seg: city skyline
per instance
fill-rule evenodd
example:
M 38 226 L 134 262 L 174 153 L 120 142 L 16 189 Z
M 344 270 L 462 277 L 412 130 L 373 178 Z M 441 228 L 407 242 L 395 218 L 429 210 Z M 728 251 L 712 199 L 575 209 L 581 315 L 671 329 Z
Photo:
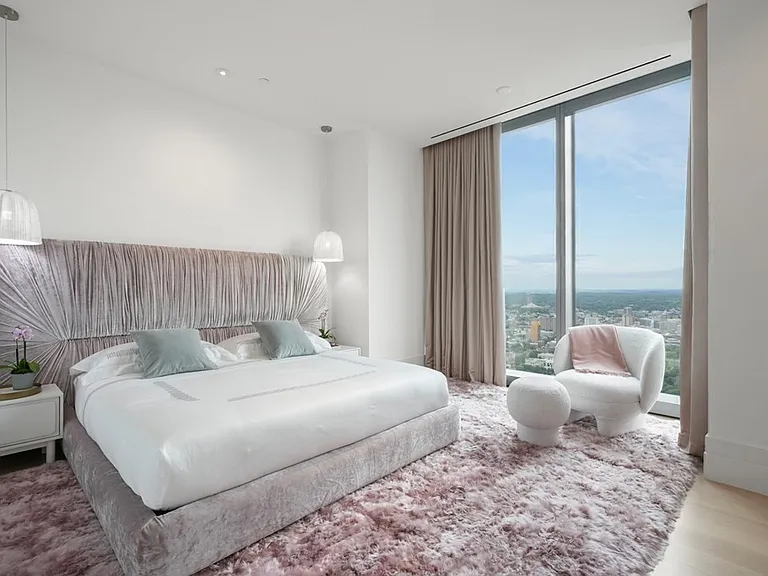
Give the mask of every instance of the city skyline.
M 579 112 L 575 117 L 576 180 L 575 184 L 576 276 L 577 290 L 678 289 L 682 284 L 682 264 L 688 136 L 690 80 L 676 83 Z M 550 121 L 523 129 L 504 133 L 502 139 L 503 286 L 505 290 L 536 292 L 553 291 L 555 287 L 555 167 L 554 122 Z
M 659 333 L 664 337 L 666 348 L 666 361 L 663 391 L 672 394 L 679 394 L 679 353 L 682 324 L 681 316 L 682 298 L 681 290 L 655 290 L 651 291 L 635 290 L 613 291 L 596 290 L 577 293 L 575 325 L 613 324 L 619 326 L 640 327 Z M 556 303 L 554 294 L 505 291 L 505 300 L 506 364 L 508 369 L 536 373 L 553 374 L 554 349 L 558 339 L 556 331 Z

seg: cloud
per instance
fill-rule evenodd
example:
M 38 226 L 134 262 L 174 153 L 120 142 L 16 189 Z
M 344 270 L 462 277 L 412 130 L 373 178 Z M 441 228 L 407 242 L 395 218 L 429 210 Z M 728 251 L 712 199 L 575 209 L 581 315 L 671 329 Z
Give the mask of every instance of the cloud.
M 682 268 L 660 270 L 644 270 L 628 272 L 621 272 L 579 273 L 577 268 L 576 285 L 579 290 L 601 289 L 682 289 L 683 272 Z
M 682 289 L 682 268 L 664 270 L 646 270 L 627 273 L 617 272 L 593 272 L 577 270 L 576 279 L 576 290 L 641 290 L 664 289 Z M 556 277 L 554 268 L 548 272 L 537 270 L 529 270 L 524 272 L 520 270 L 513 271 L 505 269 L 503 277 L 503 283 L 505 290 L 531 291 L 540 290 L 554 290 L 556 286 Z
M 556 261 L 556 257 L 554 253 L 550 254 L 540 254 L 524 255 L 504 256 L 503 261 L 505 266 L 517 266 L 527 264 L 554 264 Z
M 678 191 L 686 176 L 689 114 L 689 82 L 685 81 L 579 112 L 575 118 L 575 141 L 577 158 L 597 163 L 604 172 L 616 172 L 624 174 L 628 170 L 658 176 L 667 188 Z M 531 139 L 555 141 L 554 127 L 551 122 L 536 125 L 525 129 L 520 133 Z
M 503 258 L 504 265 L 515 266 L 530 264 L 530 265 L 545 264 L 555 265 L 556 261 L 556 257 L 554 253 L 547 253 L 545 254 L 511 255 L 505 255 Z M 576 256 L 576 262 L 583 262 L 598 255 L 592 254 L 582 254 Z
M 643 262 L 633 259 L 618 261 L 612 259 L 607 260 L 598 254 L 576 254 L 576 280 L 578 289 L 679 289 L 682 285 L 682 267 L 654 268 L 654 260 Z M 503 256 L 503 282 L 505 289 L 524 290 L 554 289 L 556 285 L 556 259 L 554 253 L 540 253 L 536 254 L 508 255 Z

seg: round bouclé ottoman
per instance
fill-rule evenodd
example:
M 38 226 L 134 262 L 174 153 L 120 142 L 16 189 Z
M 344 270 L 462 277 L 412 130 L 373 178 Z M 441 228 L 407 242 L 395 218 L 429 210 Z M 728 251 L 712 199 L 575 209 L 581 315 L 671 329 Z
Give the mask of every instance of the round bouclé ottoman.
M 570 414 L 570 398 L 565 387 L 552 377 L 544 376 L 525 376 L 515 380 L 509 385 L 507 393 L 507 406 L 510 414 L 517 423 L 517 434 L 520 440 L 542 446 L 552 446 L 558 443 L 559 427 L 566 423 Z

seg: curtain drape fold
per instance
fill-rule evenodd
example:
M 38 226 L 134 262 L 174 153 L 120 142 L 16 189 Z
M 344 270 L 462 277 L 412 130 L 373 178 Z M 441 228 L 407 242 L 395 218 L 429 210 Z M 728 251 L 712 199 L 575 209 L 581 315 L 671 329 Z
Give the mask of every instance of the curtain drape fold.
M 506 385 L 504 313 L 501 248 L 500 125 L 495 125 L 425 148 L 424 162 L 426 276 L 426 364 L 450 376 L 466 380 Z
M 682 314 L 682 327 L 679 376 L 681 429 L 678 441 L 681 448 L 692 454 L 703 455 L 708 418 L 708 183 L 707 50 L 707 5 L 691 10 L 692 33 L 691 118 L 691 131 L 686 209 Z

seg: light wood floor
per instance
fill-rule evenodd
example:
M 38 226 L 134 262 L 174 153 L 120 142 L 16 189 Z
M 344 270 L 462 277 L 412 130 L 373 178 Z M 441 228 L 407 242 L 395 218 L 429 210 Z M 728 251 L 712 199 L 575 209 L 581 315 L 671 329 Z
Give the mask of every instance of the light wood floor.
M 687 498 L 680 518 L 671 537 L 664 558 L 653 573 L 654 576 L 743 576 L 768 575 L 768 496 L 763 496 L 715 483 L 699 478 Z

